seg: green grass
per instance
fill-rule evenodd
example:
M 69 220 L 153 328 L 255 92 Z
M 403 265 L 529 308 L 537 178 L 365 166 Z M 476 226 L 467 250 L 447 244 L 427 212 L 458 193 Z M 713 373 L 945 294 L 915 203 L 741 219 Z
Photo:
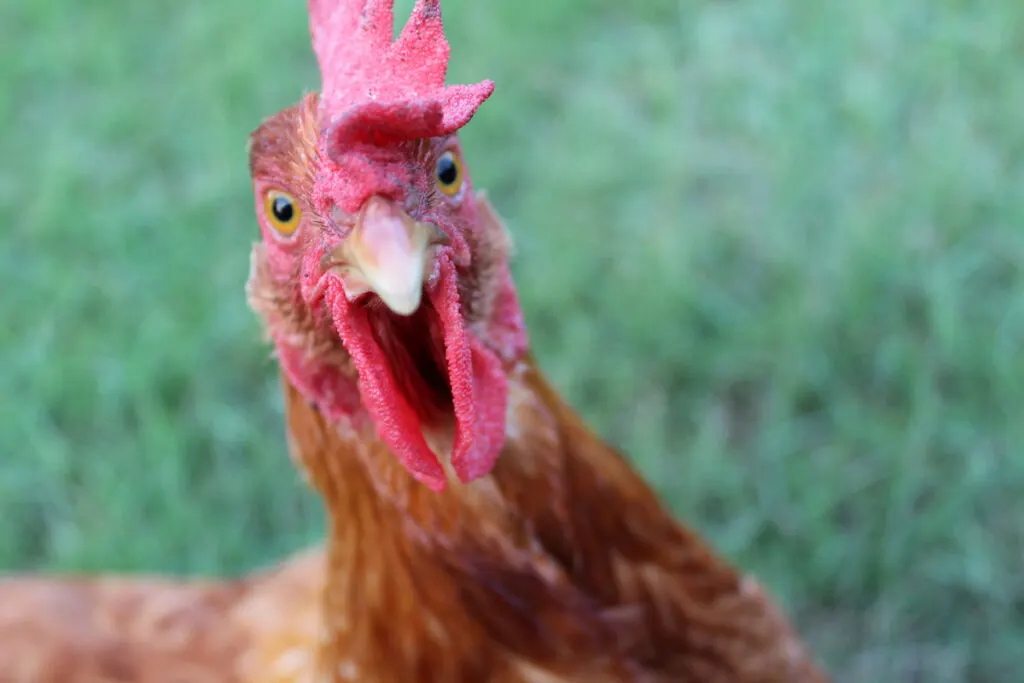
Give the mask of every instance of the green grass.
M 518 236 L 516 272 L 538 356 L 553 379 L 602 433 L 629 452 L 683 516 L 774 588 L 841 682 L 1016 683 L 1024 656 L 1024 358 L 1024 77 L 1024 4 L 926 0 L 801 3 L 770 0 L 619 3 L 446 1 L 455 81 L 494 77 L 499 89 L 464 134 L 470 165 Z M 272 560 L 318 535 L 322 522 L 285 453 L 275 368 L 242 295 L 249 246 L 256 234 L 245 156 L 246 135 L 263 119 L 318 85 L 301 1 L 287 0 L 168 3 L 16 1 L 4 13 L 5 57 L 0 63 L 0 206 L 6 219 L 0 244 L 0 567 L 234 572 Z

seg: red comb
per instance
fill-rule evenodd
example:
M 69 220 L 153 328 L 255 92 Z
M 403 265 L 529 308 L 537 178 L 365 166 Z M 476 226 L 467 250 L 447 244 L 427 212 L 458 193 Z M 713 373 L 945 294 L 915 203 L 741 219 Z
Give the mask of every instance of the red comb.
M 439 0 L 416 0 L 412 14 L 398 38 L 394 40 L 393 0 L 308 0 L 313 47 L 320 67 L 322 82 L 320 109 L 322 121 L 332 127 L 331 136 L 335 144 L 354 137 L 363 137 L 372 132 L 386 137 L 407 139 L 450 134 L 465 125 L 494 89 L 491 80 L 472 85 L 444 86 L 450 49 L 444 34 Z

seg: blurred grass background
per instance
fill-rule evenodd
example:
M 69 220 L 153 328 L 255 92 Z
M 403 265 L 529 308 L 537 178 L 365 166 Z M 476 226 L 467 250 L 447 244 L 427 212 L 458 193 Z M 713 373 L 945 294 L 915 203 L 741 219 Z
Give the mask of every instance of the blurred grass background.
M 518 237 L 516 272 L 538 356 L 554 380 L 602 433 L 629 452 L 681 514 L 780 595 L 839 681 L 1017 682 L 1024 653 L 1024 424 L 1015 421 L 1024 406 L 1024 125 L 1024 4 L 1005 0 L 970 5 L 956 0 L 826 2 L 670 0 L 506 3 L 446 0 L 454 83 L 493 77 L 499 88 L 464 134 L 470 165 Z M 261 121 L 319 84 L 300 0 L 79 4 L 17 0 L 3 9 L 4 57 L 0 64 L 0 206 L 5 217 L 0 255 L 0 568 L 236 572 L 271 561 L 320 535 L 320 514 L 286 458 L 275 368 L 243 296 L 249 246 L 257 236 L 245 158 L 246 135 Z

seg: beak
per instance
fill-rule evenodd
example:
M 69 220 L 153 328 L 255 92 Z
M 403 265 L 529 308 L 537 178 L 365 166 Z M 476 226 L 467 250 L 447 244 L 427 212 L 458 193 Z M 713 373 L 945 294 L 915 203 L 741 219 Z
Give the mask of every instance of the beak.
M 367 292 L 373 292 L 396 314 L 409 315 L 416 311 L 421 302 L 425 277 L 430 274 L 429 263 L 434 255 L 433 246 L 448 242 L 445 233 L 432 223 L 417 222 L 391 200 L 375 195 L 366 200 L 358 215 L 353 229 L 343 242 L 325 256 L 323 265 L 339 267 L 348 297 L 353 298 Z

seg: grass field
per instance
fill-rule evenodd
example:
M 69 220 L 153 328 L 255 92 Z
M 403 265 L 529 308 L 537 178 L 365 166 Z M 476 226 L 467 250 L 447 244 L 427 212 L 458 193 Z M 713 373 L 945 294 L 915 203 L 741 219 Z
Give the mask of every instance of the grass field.
M 464 134 L 470 165 L 518 236 L 516 272 L 538 356 L 554 380 L 607 438 L 627 449 L 683 516 L 779 593 L 840 682 L 1017 683 L 1024 660 L 1024 425 L 1024 272 L 1024 4 L 1006 0 L 971 5 L 957 0 L 827 2 L 663 0 L 589 2 L 446 0 L 455 81 L 493 77 L 499 88 Z M 255 226 L 245 158 L 245 137 L 262 119 L 318 86 L 302 1 L 286 0 L 161 3 L 16 1 L 4 10 L 5 55 L 0 64 L 0 205 L 6 218 L 0 254 L 0 567 L 234 572 L 270 561 L 318 536 L 321 519 L 286 457 L 275 369 L 242 293 Z

